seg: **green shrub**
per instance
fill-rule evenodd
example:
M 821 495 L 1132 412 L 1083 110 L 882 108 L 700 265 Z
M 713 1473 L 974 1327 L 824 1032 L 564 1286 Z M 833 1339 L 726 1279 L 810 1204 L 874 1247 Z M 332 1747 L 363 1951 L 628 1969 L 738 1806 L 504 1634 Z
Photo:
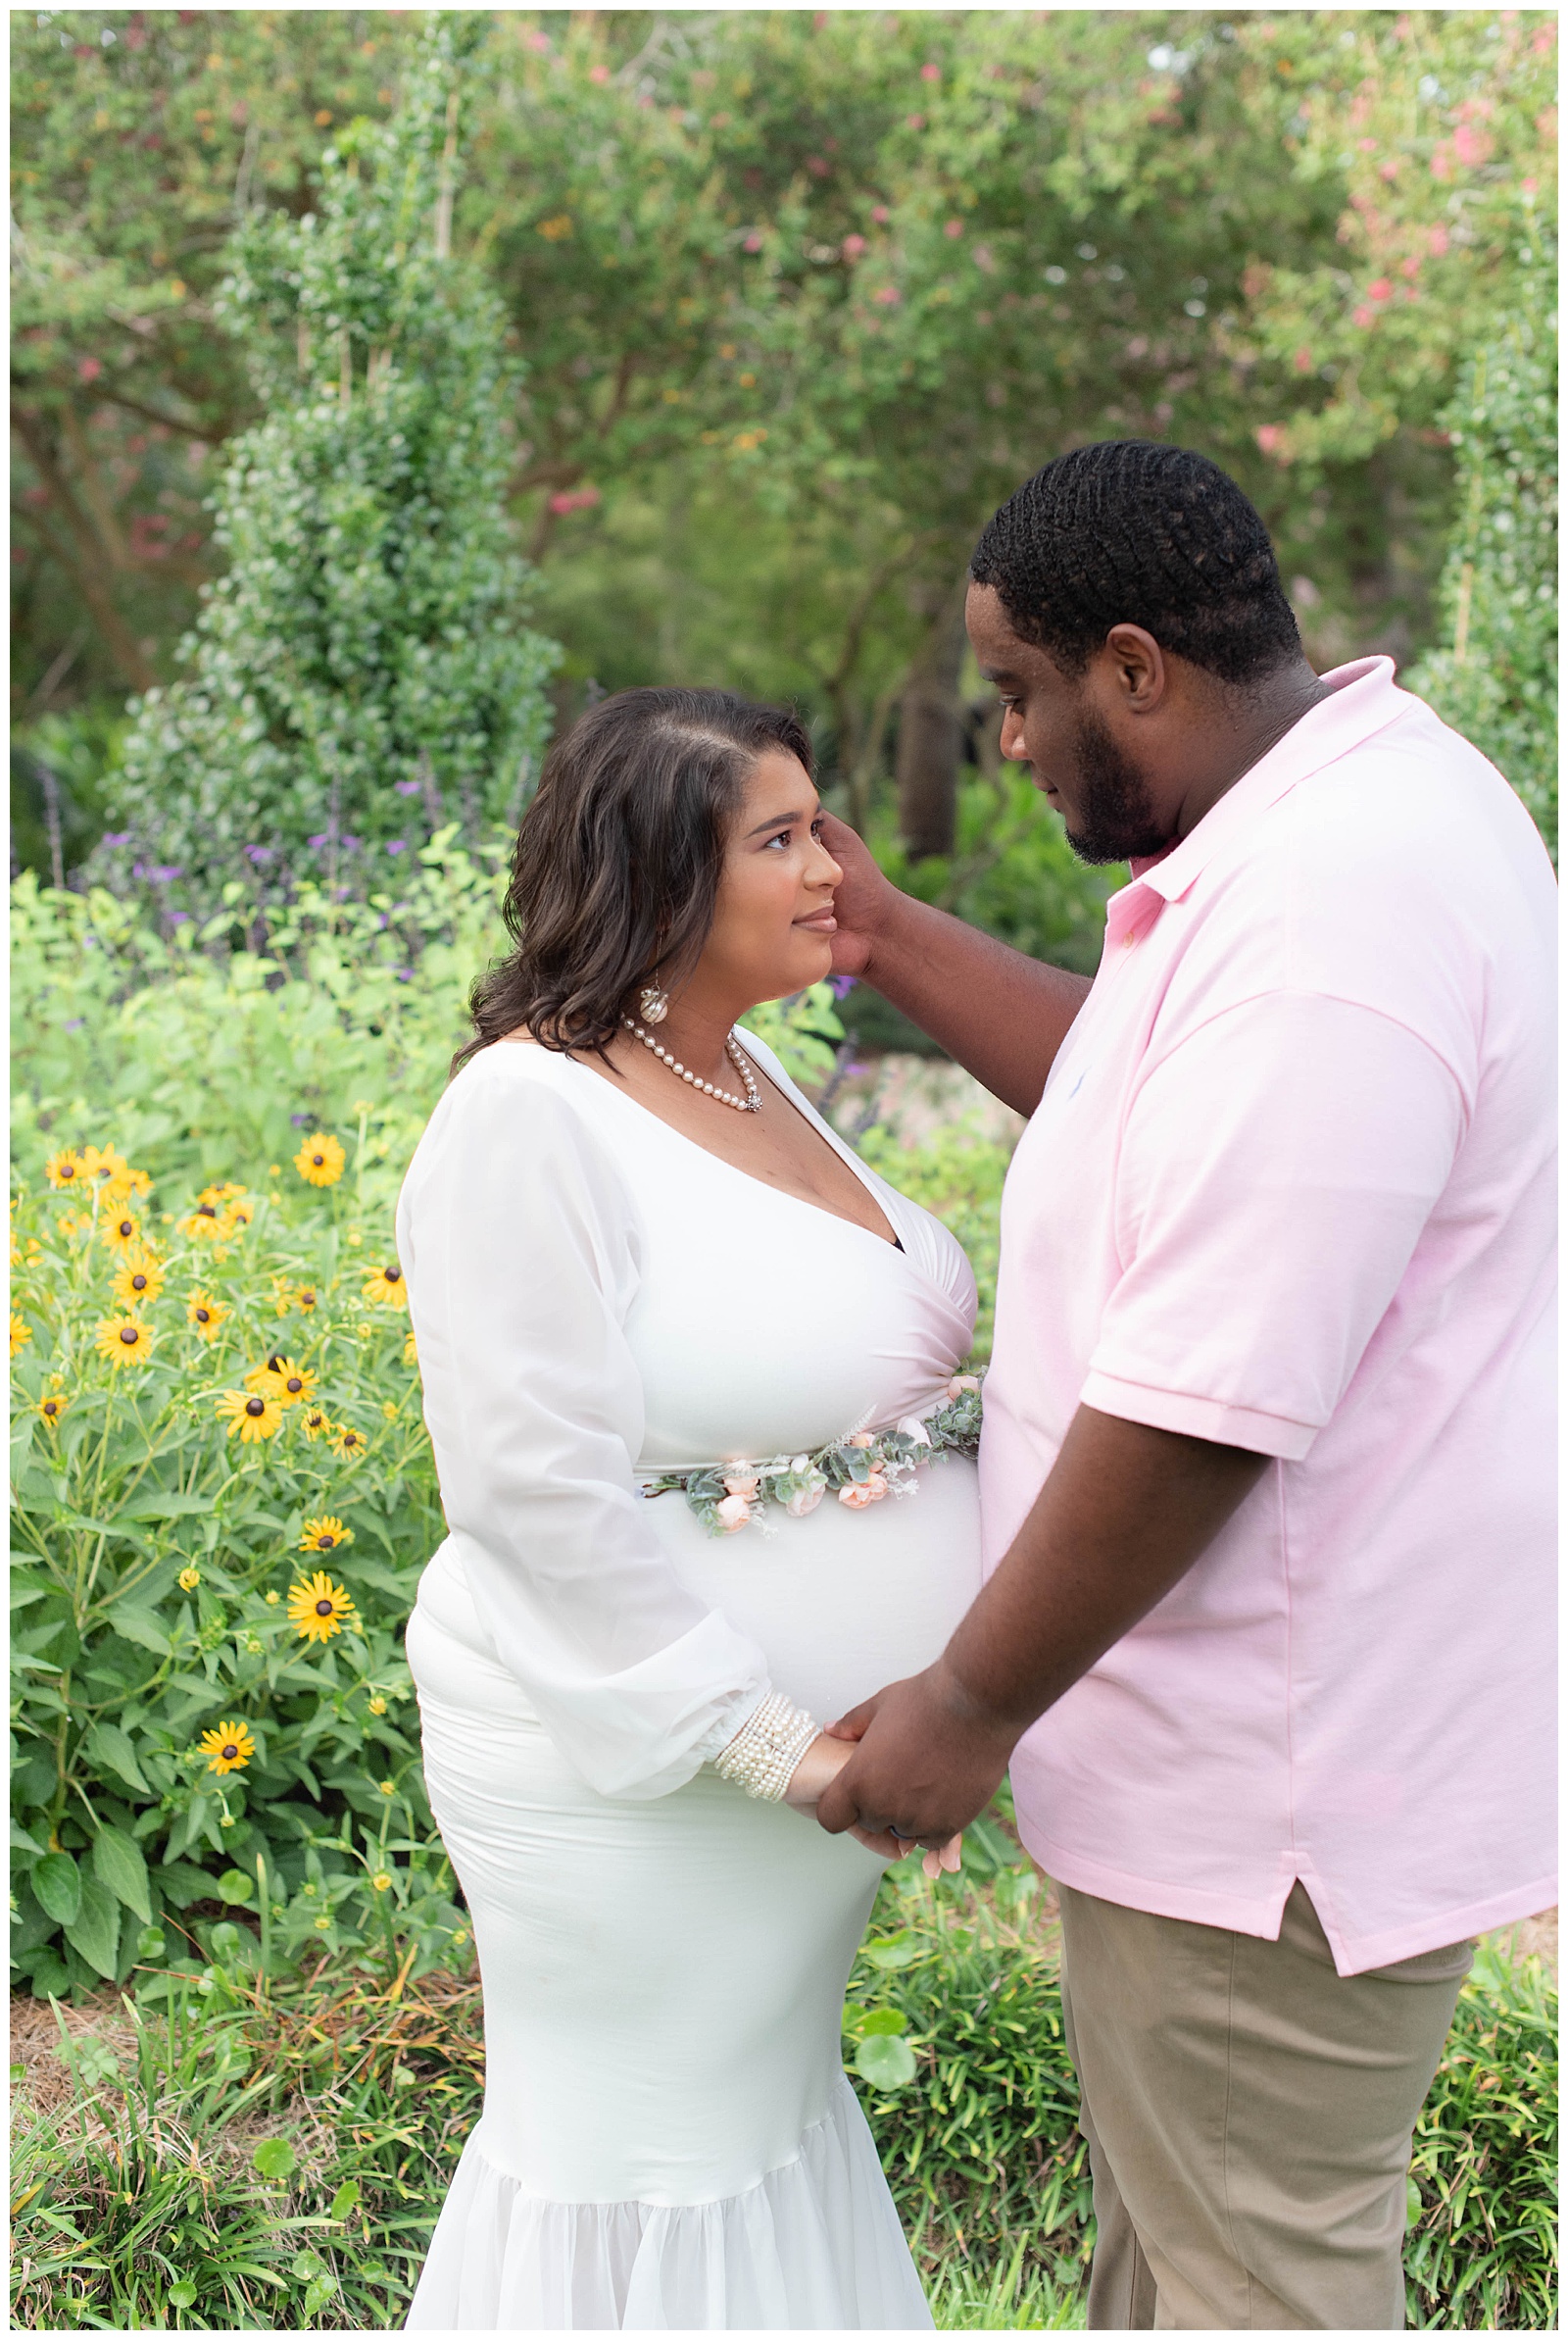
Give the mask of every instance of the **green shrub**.
M 514 548 L 504 497 L 516 455 L 513 418 L 520 388 L 499 299 L 448 248 L 463 63 L 489 29 L 483 18 L 434 11 L 400 108 L 385 125 L 352 122 L 323 152 L 318 205 L 301 219 L 271 208 L 241 216 L 218 311 L 244 343 L 264 415 L 227 444 L 214 535 L 229 561 L 175 654 L 189 675 L 137 701 L 113 788 L 117 827 L 99 851 L 101 868 L 155 884 L 201 914 L 218 879 L 251 863 L 279 893 L 312 857 L 329 886 L 346 861 L 369 851 L 408 852 L 444 820 L 459 819 L 476 848 L 483 822 L 518 813 L 549 723 L 543 686 L 559 653 L 522 623 L 530 573 Z

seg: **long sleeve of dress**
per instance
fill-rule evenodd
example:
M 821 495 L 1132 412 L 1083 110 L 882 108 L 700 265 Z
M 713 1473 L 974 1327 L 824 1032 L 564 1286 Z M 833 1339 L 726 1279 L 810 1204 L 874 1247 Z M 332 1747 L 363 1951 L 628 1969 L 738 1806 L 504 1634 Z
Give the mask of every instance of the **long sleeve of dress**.
M 645 1519 L 632 1468 L 643 1438 L 643 1390 L 622 1327 L 637 1279 L 636 1207 L 614 1163 L 556 1085 L 531 1049 L 503 1047 L 476 1060 L 446 1094 L 418 1149 L 399 1201 L 398 1237 L 418 1350 L 425 1408 L 449 1531 L 483 1623 L 561 1751 L 601 1794 L 651 1799 L 684 1784 L 740 1727 L 768 1686 L 766 1662 L 757 1645 L 681 1587 Z

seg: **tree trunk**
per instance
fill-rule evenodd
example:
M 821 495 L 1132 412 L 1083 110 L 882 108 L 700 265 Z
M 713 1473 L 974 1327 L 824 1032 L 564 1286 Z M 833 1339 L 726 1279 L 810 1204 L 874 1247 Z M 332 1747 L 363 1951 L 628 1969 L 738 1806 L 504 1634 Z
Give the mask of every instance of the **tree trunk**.
M 967 573 L 942 598 L 926 637 L 911 666 L 901 698 L 896 768 L 900 835 L 911 859 L 951 855 L 955 848 L 956 779 L 964 740 L 958 686 L 965 644 L 963 614 Z

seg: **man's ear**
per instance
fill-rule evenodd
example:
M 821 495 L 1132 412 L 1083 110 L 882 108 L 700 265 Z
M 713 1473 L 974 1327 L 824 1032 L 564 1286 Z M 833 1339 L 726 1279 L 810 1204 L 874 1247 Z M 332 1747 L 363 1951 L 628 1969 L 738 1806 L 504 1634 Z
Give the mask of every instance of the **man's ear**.
M 1132 623 L 1118 623 L 1108 631 L 1103 650 L 1113 690 L 1128 714 L 1151 714 L 1162 701 L 1168 688 L 1169 672 L 1159 643 L 1144 628 Z

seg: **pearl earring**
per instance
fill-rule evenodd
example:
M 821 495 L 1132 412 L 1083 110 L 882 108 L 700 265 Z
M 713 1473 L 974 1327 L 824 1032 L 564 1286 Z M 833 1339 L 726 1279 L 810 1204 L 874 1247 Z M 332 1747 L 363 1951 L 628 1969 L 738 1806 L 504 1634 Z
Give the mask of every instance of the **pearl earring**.
M 638 996 L 642 1021 L 657 1025 L 666 1018 L 668 1005 L 668 994 L 655 982 L 643 988 Z

